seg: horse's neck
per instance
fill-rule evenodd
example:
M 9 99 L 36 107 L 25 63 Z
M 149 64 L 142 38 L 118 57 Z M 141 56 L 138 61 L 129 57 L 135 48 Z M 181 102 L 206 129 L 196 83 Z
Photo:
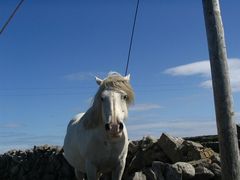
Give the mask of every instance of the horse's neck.
M 95 128 L 100 125 L 102 121 L 101 120 L 101 116 L 97 113 L 95 108 L 91 107 L 90 107 L 86 113 L 84 114 L 83 119 L 83 124 L 86 129 L 90 129 Z

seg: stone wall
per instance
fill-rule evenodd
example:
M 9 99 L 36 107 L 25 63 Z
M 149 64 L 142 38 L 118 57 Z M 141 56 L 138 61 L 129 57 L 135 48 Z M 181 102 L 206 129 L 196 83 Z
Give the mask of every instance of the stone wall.
M 177 138 L 163 133 L 159 139 L 151 137 L 144 137 L 142 140 L 130 142 L 126 165 L 123 180 L 179 180 L 183 179 L 202 180 L 221 180 L 221 174 L 220 159 L 218 153 L 214 152 L 211 148 L 203 146 L 204 142 L 199 143 L 191 141 L 187 138 Z M 74 180 L 74 170 L 66 161 L 63 156 L 63 151 L 61 147 L 55 146 L 46 145 L 40 146 L 25 151 L 19 150 L 12 150 L 0 155 L 0 180 Z M 102 176 L 101 180 L 106 180 L 110 178 L 108 174 Z
M 44 145 L 44 146 L 35 147 L 32 149 L 24 151 L 18 150 L 12 150 L 7 152 L 0 156 L 0 179 L 3 180 L 53 180 L 57 179 L 66 180 L 74 179 L 74 171 L 72 167 L 67 163 L 62 154 L 63 153 L 61 147 L 55 146 Z

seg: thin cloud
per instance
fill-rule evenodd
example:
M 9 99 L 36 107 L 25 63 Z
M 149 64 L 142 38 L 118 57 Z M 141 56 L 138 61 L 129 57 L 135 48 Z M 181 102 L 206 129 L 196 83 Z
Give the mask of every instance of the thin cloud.
M 68 74 L 64 76 L 64 79 L 71 81 L 82 81 L 91 80 L 95 78 L 95 76 L 100 77 L 105 77 L 107 73 L 101 72 L 78 72 L 74 73 Z
M 24 125 L 20 123 L 12 122 L 4 124 L 0 124 L 0 128 L 13 129 L 24 127 Z
M 210 64 L 208 60 L 203 60 L 205 61 L 201 61 L 188 64 L 185 65 L 181 65 L 176 67 L 170 68 L 164 71 L 164 72 L 173 76 L 181 76 L 198 75 L 207 76 L 207 77 L 211 75 L 210 72 Z
M 93 73 L 87 72 L 79 72 L 75 73 L 72 73 L 64 76 L 64 79 L 71 81 L 81 81 L 93 79 L 94 76 Z
M 212 88 L 212 80 L 208 80 L 204 81 L 201 83 L 200 84 L 201 87 L 208 88 Z
M 166 132 L 172 135 L 177 136 L 185 137 L 188 136 L 195 136 L 204 135 L 217 134 L 217 131 L 216 124 L 215 120 L 209 120 L 207 121 L 180 121 L 176 122 L 176 121 L 173 122 L 165 121 L 153 123 L 149 123 L 135 124 L 127 125 L 127 128 L 129 132 L 130 137 L 134 139 L 147 135 L 160 136 L 162 132 Z
M 207 88 L 211 88 L 212 86 L 211 75 L 210 64 L 209 60 L 203 60 L 205 61 L 200 61 L 184 65 L 178 66 L 165 70 L 164 73 L 169 74 L 173 76 L 188 76 L 197 75 L 202 77 L 206 79 L 199 84 L 202 87 Z M 232 87 L 232 90 L 235 92 L 239 92 L 240 90 L 240 75 L 239 77 L 240 71 L 240 59 L 236 58 L 230 58 L 228 61 L 228 63 L 230 71 L 230 79 Z
M 150 123 L 146 123 L 135 125 L 129 125 L 128 128 L 130 130 L 139 130 L 157 128 L 162 128 L 166 129 L 167 128 L 184 129 L 202 127 L 210 126 L 215 125 L 215 121 L 182 121 L 177 122 L 173 121 L 175 122 L 162 122 Z
M 131 107 L 130 108 L 131 111 L 146 111 L 155 109 L 159 109 L 162 108 L 160 105 L 156 104 L 137 104 Z
M 47 144 L 49 144 L 61 146 L 63 143 L 64 136 L 58 136 L 48 135 L 50 136 L 45 136 L 21 137 L 16 137 L 13 139 L 11 139 L 7 142 L 0 140 L 1 145 L 0 150 L 0 154 L 2 154 L 12 149 L 16 149 L 23 150 L 27 149 L 32 148 L 35 146 L 39 146 Z

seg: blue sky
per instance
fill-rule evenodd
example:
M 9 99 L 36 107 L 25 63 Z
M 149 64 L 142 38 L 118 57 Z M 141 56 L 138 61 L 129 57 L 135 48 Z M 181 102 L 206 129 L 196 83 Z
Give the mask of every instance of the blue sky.
M 115 71 L 124 74 L 136 1 L 124 0 L 120 1 L 114 0 L 74 0 L 68 1 L 58 0 L 43 0 L 41 1 L 25 1 L 23 5 L 0 38 L 0 153 L 12 148 L 26 148 L 42 144 L 62 144 L 68 122 L 77 113 L 86 111 L 97 89 L 94 76 L 105 77 L 109 71 Z M 151 135 L 159 137 L 163 131 L 176 136 L 190 136 L 216 133 L 216 127 L 208 57 L 208 50 L 201 1 L 176 1 L 140 0 L 139 11 L 135 32 L 129 71 L 131 75 L 131 82 L 136 94 L 135 104 L 130 110 L 127 125 L 130 139 L 139 139 L 146 135 Z M 240 2 L 236 0 L 230 2 L 221 1 L 222 16 L 224 25 L 233 92 L 236 121 L 240 123 L 240 43 L 239 39 L 240 23 L 237 19 L 240 15 L 239 8 Z M 18 2 L 17 0 L 1 0 L 0 5 L 0 25 L 4 23 Z

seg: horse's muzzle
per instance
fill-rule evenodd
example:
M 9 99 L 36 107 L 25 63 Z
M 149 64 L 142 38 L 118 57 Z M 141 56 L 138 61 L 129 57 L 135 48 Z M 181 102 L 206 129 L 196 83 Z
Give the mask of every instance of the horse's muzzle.
M 105 125 L 105 129 L 110 135 L 114 137 L 118 137 L 120 136 L 122 132 L 124 127 L 123 123 L 119 122 L 120 123 L 106 123 Z

